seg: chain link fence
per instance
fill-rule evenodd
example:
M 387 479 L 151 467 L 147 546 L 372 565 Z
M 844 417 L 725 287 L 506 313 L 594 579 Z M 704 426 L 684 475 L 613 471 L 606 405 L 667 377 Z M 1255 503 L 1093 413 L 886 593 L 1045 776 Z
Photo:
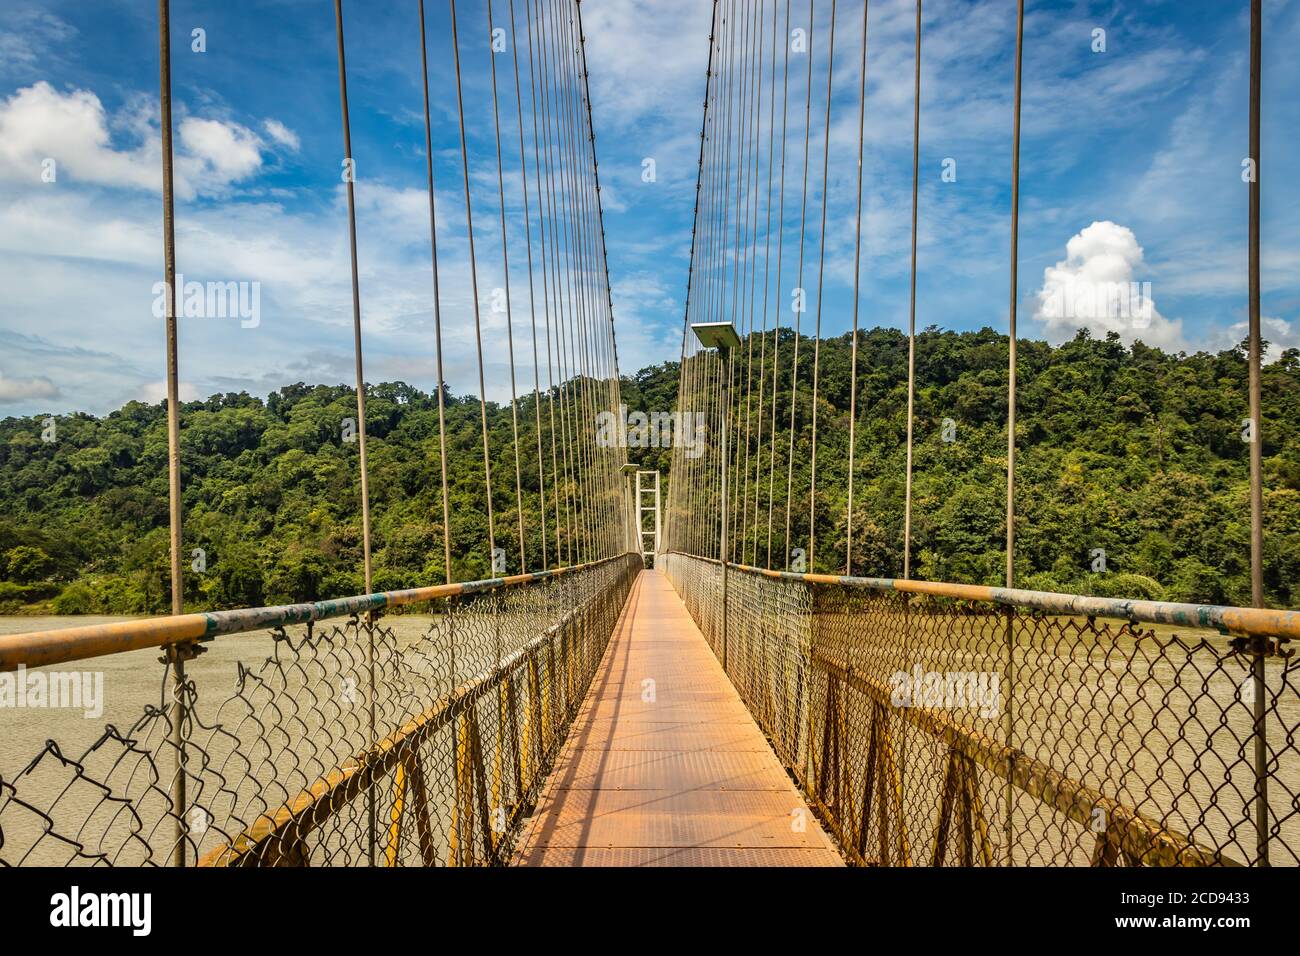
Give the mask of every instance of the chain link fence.
M 1266 633 L 1232 637 L 1213 629 L 1142 623 L 1140 617 L 1214 621 L 1244 609 L 1149 605 L 1025 592 L 1037 607 L 980 589 L 868 579 L 839 579 L 726 567 L 714 560 L 669 553 L 661 564 L 770 742 L 850 861 L 862 865 L 1296 865 L 1300 860 L 1300 672 L 1284 637 Z M 1125 611 L 1119 619 L 1067 610 L 1101 604 Z
M 208 645 L 195 642 L 166 644 L 159 664 L 159 696 L 130 727 L 107 726 L 91 741 L 49 741 L 24 767 L 0 767 L 0 865 L 396 866 L 489 865 L 504 861 L 560 747 L 610 638 L 642 560 L 632 553 L 572 569 L 424 591 L 444 595 L 417 603 L 418 592 L 202 616 L 242 632 L 272 624 L 272 652 L 255 666 L 234 663 L 231 693 L 205 668 L 201 693 L 194 666 L 180 683 L 172 678 L 174 659 L 199 657 Z M 427 611 L 427 629 L 405 638 L 383 610 L 399 603 Z M 17 664 L 37 665 L 60 632 L 25 642 Z M 301 619 L 331 616 L 346 607 L 371 606 L 337 620 Z M 13 655 L 0 655 L 6 670 L 14 667 Z

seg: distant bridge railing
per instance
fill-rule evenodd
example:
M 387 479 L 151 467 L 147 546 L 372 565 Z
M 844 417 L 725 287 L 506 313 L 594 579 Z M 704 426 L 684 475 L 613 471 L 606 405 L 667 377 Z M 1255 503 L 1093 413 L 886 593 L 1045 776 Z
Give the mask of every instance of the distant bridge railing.
M 668 552 L 661 564 L 776 751 L 851 862 L 866 865 L 1296 865 L 1300 858 L 1300 673 L 1287 641 L 1300 637 L 1300 613 L 1122 600 L 926 582 L 789 573 L 726 565 L 712 559 Z
M 43 736 L 52 719 L 50 693 L 70 694 L 84 672 L 53 671 L 58 665 L 95 658 L 109 672 L 105 698 L 135 721 L 123 729 L 110 723 L 87 744 L 51 740 L 12 767 L 15 726 L 0 749 L 0 865 L 480 865 L 501 862 L 537 794 L 600 661 L 642 559 L 633 553 L 578 566 L 491 580 L 368 595 L 310 604 L 198 614 L 0 637 L 0 677 L 23 694 L 43 692 L 34 712 L 19 711 Z M 153 666 L 161 688 L 133 700 L 131 689 Z M 182 683 L 169 679 L 177 653 L 188 662 Z M 415 606 L 428 614 L 381 616 L 387 609 Z M 148 648 L 164 648 L 160 668 Z

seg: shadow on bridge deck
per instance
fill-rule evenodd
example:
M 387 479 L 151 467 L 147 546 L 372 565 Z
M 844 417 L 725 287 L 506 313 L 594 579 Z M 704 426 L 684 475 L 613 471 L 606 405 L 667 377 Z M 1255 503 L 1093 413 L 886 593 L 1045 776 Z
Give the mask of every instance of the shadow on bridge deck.
M 840 866 L 842 860 L 781 765 L 665 576 L 659 571 L 640 573 L 600 667 L 530 822 L 524 827 L 515 865 L 564 866 Z

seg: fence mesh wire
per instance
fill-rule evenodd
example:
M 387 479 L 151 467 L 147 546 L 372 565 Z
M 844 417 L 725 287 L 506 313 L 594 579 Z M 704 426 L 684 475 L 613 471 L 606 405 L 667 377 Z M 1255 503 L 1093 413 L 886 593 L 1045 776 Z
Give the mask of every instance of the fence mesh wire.
M 232 694 L 190 678 L 178 686 L 168 679 L 165 657 L 159 666 L 159 700 L 125 730 L 109 725 L 87 747 L 49 741 L 26 766 L 0 776 L 0 865 L 171 865 L 181 843 L 186 865 L 485 865 L 505 861 L 520 823 L 531 808 L 610 638 L 641 559 L 628 555 L 562 575 L 431 602 L 428 629 L 413 640 L 400 639 L 389 618 L 376 615 L 278 628 L 272 654 L 255 667 L 235 664 Z
M 1300 782 L 1298 666 L 1283 644 L 1107 620 L 1046 614 L 1022 608 L 764 575 L 732 567 L 727 570 L 725 613 L 721 564 L 680 554 L 667 554 L 661 564 L 774 748 L 852 863 L 874 865 L 1296 865 L 1300 860 Z M 1263 662 L 1264 719 L 1257 735 L 1252 667 L 1258 656 Z M 1257 792 L 1268 809 L 1262 827 L 1256 824 Z M 1264 761 L 1256 763 L 1256 745 L 1262 736 Z

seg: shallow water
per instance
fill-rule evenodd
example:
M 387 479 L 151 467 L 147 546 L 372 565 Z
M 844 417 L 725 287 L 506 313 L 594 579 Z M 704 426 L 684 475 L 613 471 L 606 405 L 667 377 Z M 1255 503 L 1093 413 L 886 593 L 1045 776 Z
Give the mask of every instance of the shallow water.
M 277 653 L 276 638 L 266 630 L 224 636 L 203 644 L 204 652 L 186 664 L 186 677 L 196 687 L 199 721 L 209 726 L 221 722 L 229 731 L 215 736 L 198 727 L 191 738 L 203 745 L 202 757 L 228 776 L 233 757 L 236 771 L 232 776 L 245 799 L 258 801 L 269 777 L 282 779 L 289 790 L 302 789 L 365 746 L 364 718 L 350 717 L 326 727 L 320 704 L 342 689 L 340 680 L 351 681 L 358 693 L 347 711 L 365 714 L 364 680 L 356 679 L 366 658 L 356 634 L 338 644 L 352 647 L 343 653 L 322 654 L 309 673 L 296 667 L 267 667 Z M 149 773 L 171 774 L 166 719 L 140 721 L 149 710 L 163 708 L 171 699 L 160 649 L 152 648 L 27 670 L 25 680 L 52 674 L 76 675 L 84 688 L 102 687 L 102 697 L 84 697 L 74 706 L 0 706 L 0 779 L 10 783 L 40 755 L 40 767 L 20 781 L 19 796 L 43 811 L 57 798 L 54 831 L 91 846 L 133 842 L 104 836 L 123 820 L 105 821 L 104 794 L 98 786 L 68 784 L 69 772 L 51 757 L 46 743 L 53 740 L 64 759 L 80 760 L 110 727 L 159 755 L 152 765 L 135 759 L 130 748 L 114 742 L 86 760 L 88 778 L 113 781 L 114 794 L 131 793 L 134 799 L 150 799 Z M 6 861 L 15 862 L 31 845 L 41 845 L 25 862 L 60 862 L 67 857 L 67 845 L 40 834 L 47 825 L 38 813 L 6 803 L 0 792 Z M 0 635 L 139 619 L 130 617 L 80 616 L 76 617 L 0 617 Z M 153 850 L 123 855 L 118 862 L 165 861 L 174 830 L 159 806 L 144 815 L 144 837 Z M 408 614 L 385 617 L 382 625 L 393 632 L 397 650 L 416 645 L 437 619 L 431 615 Z M 257 693 L 247 675 L 270 674 L 286 684 L 276 693 Z M 239 754 L 260 753 L 261 766 L 242 767 Z M 288 741 L 278 723 L 287 718 L 295 747 L 279 748 Z M 167 779 L 153 781 L 159 800 L 167 792 Z M 280 648 L 280 660 L 307 660 L 293 653 Z M 304 626 L 288 628 L 295 643 L 304 636 Z M 316 762 L 298 760 L 297 750 L 313 753 Z M 483 664 L 462 659 L 456 670 L 471 666 Z M 339 622 L 317 624 L 318 633 Z M 443 674 L 439 683 L 450 685 L 450 674 Z
M 1254 840 L 1248 823 L 1253 790 L 1250 709 L 1238 698 L 1245 662 L 1221 657 L 1229 640 L 1218 633 L 1178 631 L 1185 643 L 1207 642 L 1194 655 L 1175 652 L 1146 659 L 1129 636 L 1098 638 L 1084 630 L 1057 644 L 1028 630 L 1016 645 L 1017 688 L 1003 687 L 1007 705 L 1015 710 L 1016 745 L 1039 759 L 1210 846 L 1225 846 L 1233 858 L 1248 859 Z M 296 664 L 278 671 L 285 687 L 250 706 L 219 714 L 240 739 L 207 738 L 205 754 L 222 770 L 246 753 L 266 751 L 258 768 L 242 768 L 241 799 L 288 799 L 366 744 L 363 722 L 320 712 L 321 692 L 365 662 L 354 638 L 319 656 L 279 653 Z M 159 649 L 148 649 L 34 670 L 87 673 L 103 687 L 103 701 L 82 701 L 82 707 L 0 707 L 0 779 L 11 782 L 53 739 L 66 757 L 78 758 L 111 725 L 126 734 L 148 709 L 169 700 Z M 1300 752 L 1296 746 L 1300 699 L 1279 658 L 1267 661 L 1268 732 L 1274 769 L 1268 800 L 1278 827 L 1273 863 L 1293 866 L 1300 851 Z M 200 715 L 212 723 L 223 701 L 235 700 L 247 673 L 256 674 L 278 651 L 271 631 L 260 631 L 217 638 L 186 669 L 197 689 Z M 415 700 L 429 700 L 491 664 L 494 648 L 465 633 L 452 674 L 442 651 L 420 643 L 438 618 L 413 614 L 384 617 L 383 624 L 424 682 Z M 1015 796 L 1017 828 L 1025 839 L 1018 862 L 1069 861 L 1086 864 L 1092 838 L 1025 794 Z M 975 637 L 949 648 L 940 621 L 912 616 L 912 658 L 930 670 L 1002 670 L 1000 647 Z M 117 824 L 96 818 L 101 795 L 91 788 L 87 794 L 62 796 L 59 832 L 75 831 L 90 844 Z M 888 674 L 900 649 L 867 636 L 863 618 L 848 617 L 841 629 L 853 638 L 852 662 L 863 671 Z M 30 863 L 66 848 L 42 836 L 40 815 L 14 811 L 2 815 L 8 861 L 18 847 L 43 844 Z M 126 617 L 0 617 L 0 635 L 131 619 Z M 912 773 L 940 780 L 945 754 L 913 730 Z M 164 859 L 171 832 L 157 823 L 166 816 L 154 807 L 153 830 L 146 834 L 155 859 Z M 29 800 L 43 786 L 54 796 L 66 777 L 30 775 L 22 792 Z M 928 831 L 934 795 L 920 795 L 912 830 Z M 985 805 L 998 808 L 1004 784 L 982 774 Z M 286 722 L 257 709 L 291 704 L 290 737 L 277 736 Z M 407 718 L 395 699 L 375 701 L 387 720 Z M 877 613 L 870 629 L 878 634 L 892 630 L 890 617 Z M 996 739 L 1003 734 L 1000 716 L 978 728 Z M 165 722 L 155 722 L 147 745 L 161 754 L 156 733 Z M 337 852 L 353 860 L 350 830 Z M 857 766 L 866 766 L 866 752 L 846 755 Z M 447 820 L 447 793 L 433 813 Z M 1160 627 L 1156 637 L 1167 642 L 1174 629 Z M 448 791 L 449 779 L 429 782 Z M 289 628 L 296 641 L 306 630 Z

